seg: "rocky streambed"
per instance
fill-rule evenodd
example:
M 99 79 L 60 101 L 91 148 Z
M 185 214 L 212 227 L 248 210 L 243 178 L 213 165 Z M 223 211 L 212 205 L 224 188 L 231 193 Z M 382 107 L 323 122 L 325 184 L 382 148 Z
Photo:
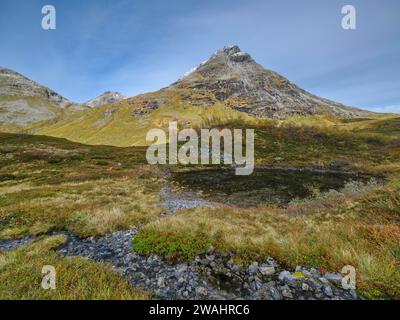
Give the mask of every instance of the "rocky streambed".
M 19 247 L 32 241 L 33 239 L 33 237 L 28 236 L 26 237 L 17 239 L 1 240 L 0 241 L 0 250 L 5 250 L 7 251 L 15 249 Z
M 282 269 L 271 257 L 262 262 L 249 265 L 239 265 L 234 263 L 227 254 L 216 253 L 212 248 L 206 253 L 195 258 L 193 262 L 172 264 L 167 262 L 157 255 L 146 257 L 132 252 L 131 243 L 138 231 L 137 229 L 123 232 L 116 232 L 101 238 L 95 238 L 79 239 L 70 235 L 67 243 L 59 252 L 64 256 L 77 256 L 92 259 L 98 262 L 107 262 L 112 264 L 117 272 L 125 276 L 133 286 L 149 291 L 157 298 L 164 299 L 199 299 L 203 300 L 244 299 L 278 300 L 283 299 L 347 299 L 361 299 L 354 290 L 345 290 L 341 288 L 342 275 L 338 273 L 330 273 L 323 275 L 316 269 L 308 269 L 299 265 L 295 270 Z
M 139 231 L 138 229 L 117 232 L 101 237 L 93 237 L 82 239 L 65 232 L 60 233 L 67 236 L 67 243 L 59 249 L 60 255 L 65 257 L 76 256 L 93 260 L 100 263 L 111 263 L 115 271 L 123 275 L 133 286 L 148 291 L 158 299 L 199 300 L 250 299 L 272 300 L 291 299 L 307 300 L 312 299 L 327 299 L 346 300 L 361 299 L 354 290 L 345 290 L 341 287 L 342 275 L 338 273 L 330 273 L 322 275 L 318 270 L 299 266 L 294 270 L 288 270 L 280 266 L 276 261 L 271 258 L 249 265 L 241 265 L 235 264 L 228 254 L 218 253 L 211 247 L 208 252 L 196 257 L 192 262 L 182 263 L 170 263 L 161 257 L 156 255 L 145 256 L 132 252 L 132 241 Z M 179 210 L 193 208 L 201 206 L 211 206 L 215 204 L 205 200 L 190 192 L 183 192 L 178 195 L 167 189 L 161 189 L 162 204 L 166 209 L 166 215 L 174 213 Z M 0 250 L 12 250 L 33 240 L 30 236 L 21 239 L 0 241 Z
M 217 253 L 211 247 L 208 252 L 198 256 L 191 262 L 183 263 L 169 263 L 160 256 L 154 255 L 147 257 L 132 252 L 132 242 L 139 229 L 111 233 L 103 237 L 93 237 L 82 239 L 65 232 L 51 234 L 53 235 L 62 234 L 67 236 L 67 243 L 59 249 L 60 255 L 66 257 L 75 256 L 93 260 L 100 263 L 110 263 L 116 272 L 126 277 L 133 286 L 148 291 L 158 299 L 197 300 L 253 299 L 268 300 L 297 299 L 302 300 L 346 300 L 363 299 L 353 290 L 345 290 L 341 288 L 342 275 L 338 273 L 327 273 L 323 275 L 316 269 L 299 266 L 294 270 L 283 269 L 273 258 L 267 258 L 264 262 L 247 265 L 241 265 L 235 264 L 228 254 Z M 0 250 L 13 250 L 35 239 L 26 237 L 21 239 L 0 241 Z
M 189 191 L 180 191 L 179 194 L 172 192 L 169 188 L 163 187 L 160 192 L 161 202 L 160 204 L 166 209 L 166 215 L 175 213 L 180 210 L 191 209 L 201 207 L 210 207 L 216 205 L 216 203 L 209 201 L 205 200 L 197 194 L 193 192 Z

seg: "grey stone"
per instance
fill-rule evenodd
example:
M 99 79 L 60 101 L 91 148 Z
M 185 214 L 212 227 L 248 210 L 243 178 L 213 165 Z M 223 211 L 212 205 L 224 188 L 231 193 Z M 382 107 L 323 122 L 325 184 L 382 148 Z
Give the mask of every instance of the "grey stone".
M 279 277 L 278 277 L 280 281 L 285 281 L 287 279 L 292 277 L 292 276 L 290 272 L 285 270 L 286 271 L 282 271 L 279 275 Z
M 283 297 L 291 299 L 293 299 L 293 295 L 292 292 L 288 286 L 284 286 L 282 287 L 281 288 L 281 292 Z
M 157 286 L 160 288 L 164 288 L 165 286 L 165 278 L 161 276 L 161 277 L 158 278 L 157 282 Z
M 315 268 L 311 268 L 310 271 L 310 272 L 312 275 L 312 276 L 317 278 L 321 277 L 321 273 L 316 269 Z
M 197 287 L 199 288 L 195 288 L 197 289 L 195 290 L 198 295 L 202 296 L 206 296 L 208 293 L 208 289 L 204 287 Z
M 259 270 L 262 275 L 265 276 L 270 276 L 274 274 L 275 274 L 275 268 L 272 266 L 260 266 Z
M 333 292 L 330 286 L 324 286 L 323 289 L 323 291 L 325 294 L 326 295 L 329 297 L 333 297 Z
M 252 275 L 256 274 L 258 272 L 259 266 L 258 268 L 258 263 L 256 262 L 254 263 L 250 265 L 249 264 L 248 271 L 250 275 Z
M 339 273 L 325 273 L 324 276 L 324 278 L 328 280 L 330 282 L 338 286 L 341 285 L 343 277 L 343 275 Z
M 310 286 L 306 283 L 302 283 L 302 290 L 304 291 L 308 291 L 310 288 Z
M 276 300 L 281 300 L 282 298 L 282 296 L 278 289 L 274 286 L 276 285 L 269 285 L 269 290 L 273 299 Z

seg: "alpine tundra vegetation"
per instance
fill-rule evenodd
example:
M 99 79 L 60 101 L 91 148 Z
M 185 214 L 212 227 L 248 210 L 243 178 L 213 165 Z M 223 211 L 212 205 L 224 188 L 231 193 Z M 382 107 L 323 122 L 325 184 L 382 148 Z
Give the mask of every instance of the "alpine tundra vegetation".
M 280 75 L 257 64 L 250 55 L 234 45 L 221 48 L 206 61 L 166 88 L 128 98 L 120 94 L 109 92 L 84 104 L 77 104 L 11 70 L 0 68 L 0 247 L 0 299 L 124 299 L 169 298 L 186 299 L 329 299 L 400 298 L 400 115 L 380 114 L 351 107 L 322 98 L 307 92 Z M 202 130 L 254 130 L 254 171 L 250 176 L 235 175 L 236 163 L 148 163 L 146 156 L 150 141 L 145 141 L 149 130 L 156 129 L 166 143 L 170 123 L 180 130 L 201 135 Z M 56 291 L 45 291 L 40 287 L 42 266 L 52 264 L 58 273 Z M 341 288 L 343 266 L 354 266 L 357 276 L 356 291 Z M 186 140 L 156 145 L 161 150 L 178 150 Z

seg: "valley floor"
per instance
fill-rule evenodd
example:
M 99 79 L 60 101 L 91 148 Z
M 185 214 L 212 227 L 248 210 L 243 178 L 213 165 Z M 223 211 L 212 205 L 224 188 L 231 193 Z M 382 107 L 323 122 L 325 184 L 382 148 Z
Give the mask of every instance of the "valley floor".
M 205 179 L 196 180 L 206 168 L 155 167 L 145 164 L 145 148 L 124 148 L 83 145 L 56 138 L 13 134 L 0 134 L 0 240 L 25 239 L 12 250 L 0 250 L 0 299 L 140 299 L 164 295 L 155 288 L 150 292 L 131 286 L 132 278 L 146 272 L 131 270 L 126 275 L 118 273 L 113 256 L 88 260 L 81 258 L 90 256 L 90 247 L 97 248 L 100 242 L 119 231 L 136 230 L 131 253 L 125 253 L 136 263 L 145 257 L 154 263 L 160 270 L 166 265 L 194 268 L 199 259 L 209 261 L 201 267 L 206 270 L 213 261 L 206 257 L 212 254 L 224 271 L 213 276 L 217 288 L 233 282 L 226 279 L 227 261 L 233 269 L 239 267 L 248 284 L 269 290 L 263 298 L 273 297 L 270 287 L 262 286 L 273 281 L 281 298 L 299 298 L 296 291 L 307 281 L 318 280 L 326 272 L 339 272 L 345 264 L 356 267 L 358 294 L 370 298 L 400 299 L 400 142 L 396 127 L 388 124 L 389 131 L 370 129 L 358 132 L 287 126 L 264 126 L 256 128 L 256 160 L 258 166 L 283 169 L 287 168 L 340 171 L 352 176 L 341 181 L 316 177 L 305 179 L 303 174 L 277 181 L 282 187 L 276 195 L 276 180 L 270 185 L 263 183 L 271 179 L 264 176 L 241 189 L 224 174 L 226 168 L 218 168 Z M 57 290 L 53 292 L 41 290 L 42 265 L 54 265 L 59 276 Z M 329 279 L 333 294 L 321 284 L 322 299 L 338 297 L 335 279 Z M 275 275 L 265 276 L 268 261 L 277 263 Z M 0 241 L 0 247 L 11 249 L 13 242 Z M 184 298 L 187 290 L 185 271 L 181 272 L 185 289 L 181 293 Z M 221 178 L 221 172 L 226 179 L 223 185 L 213 183 Z M 194 291 L 186 296 L 199 298 L 202 293 Z M 266 201 L 283 196 L 285 201 Z M 145 278 L 132 283 L 147 282 Z M 305 192 L 291 192 L 300 188 Z M 322 187 L 329 182 L 329 189 Z M 122 237 L 121 242 L 131 241 Z

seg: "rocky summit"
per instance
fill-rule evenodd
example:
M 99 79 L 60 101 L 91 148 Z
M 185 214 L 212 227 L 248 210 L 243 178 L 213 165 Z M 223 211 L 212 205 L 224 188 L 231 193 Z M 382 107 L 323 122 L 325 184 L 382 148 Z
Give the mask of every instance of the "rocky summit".
M 118 92 L 115 92 L 107 91 L 105 92 L 99 96 L 86 102 L 85 105 L 86 105 L 92 108 L 95 107 L 103 105 L 115 103 L 128 98 L 124 95 Z
M 307 92 L 277 73 L 266 69 L 254 61 L 248 53 L 244 52 L 236 45 L 221 48 L 207 60 L 186 74 L 169 88 L 173 90 L 178 88 L 197 89 L 205 89 L 211 92 L 217 99 L 232 108 L 257 117 L 263 117 L 283 119 L 293 115 L 302 115 L 331 114 L 335 116 L 360 116 L 370 114 L 369 112 L 347 106 L 321 98 Z

